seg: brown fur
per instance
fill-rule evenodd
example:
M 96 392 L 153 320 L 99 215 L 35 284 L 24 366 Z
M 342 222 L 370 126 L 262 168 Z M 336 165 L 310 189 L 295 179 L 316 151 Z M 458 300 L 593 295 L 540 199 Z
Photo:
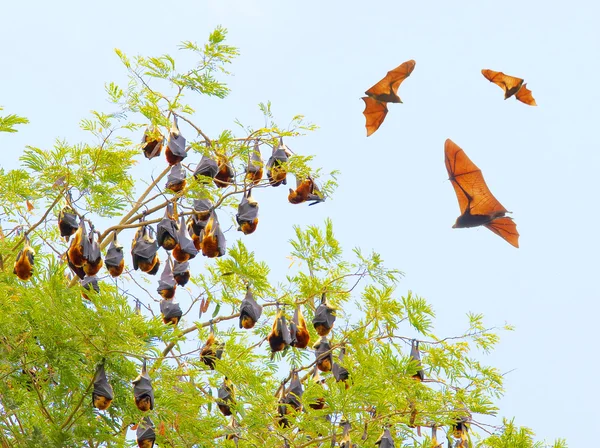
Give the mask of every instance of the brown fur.
M 175 296 L 176 286 L 172 287 L 174 288 L 164 289 L 159 291 L 159 294 L 165 299 L 171 299 Z
M 272 186 L 278 186 L 282 184 L 286 180 L 287 172 L 282 168 L 277 166 L 273 166 L 268 174 L 269 174 L 269 181 Z
M 167 145 L 165 152 L 166 159 L 169 165 L 172 166 L 182 161 L 183 159 L 184 158 L 174 155 Z
M 327 356 L 317 361 L 317 367 L 320 371 L 324 372 L 328 372 L 331 371 L 332 367 L 331 360 L 329 356 Z
M 144 152 L 146 157 L 149 157 L 155 149 L 158 144 L 159 149 L 158 150 L 156 156 L 160 155 L 160 154 L 162 150 L 162 135 L 161 135 L 159 140 L 150 140 L 150 138 L 148 135 L 144 135 L 144 145 L 142 148 L 143 152 Z
M 145 395 L 135 399 L 135 403 L 137 407 L 140 411 L 145 412 L 149 411 L 151 408 L 151 401 L 149 396 Z
M 79 227 L 75 234 L 74 238 L 71 243 L 67 253 L 70 261 L 74 266 L 79 267 L 83 267 L 86 261 L 83 255 L 82 234 L 82 229 L 83 228 Z
M 169 324 L 177 325 L 179 321 L 179 317 L 164 318 L 163 316 L 163 322 L 168 325 Z
M 301 182 L 295 190 L 289 189 L 288 201 L 293 204 L 299 204 L 306 201 L 308 199 L 309 195 L 313 193 L 314 189 L 314 183 L 311 178 L 307 178 Z
M 167 185 L 167 188 L 172 191 L 175 192 L 179 192 L 185 188 L 186 184 L 186 180 L 184 179 L 183 181 L 173 184 Z
M 246 181 L 255 185 L 259 184 L 262 179 L 263 175 L 263 168 L 260 168 L 258 171 L 254 172 L 250 172 L 246 174 Z
M 103 262 L 102 258 L 97 259 L 99 260 L 93 262 L 87 261 L 83 264 L 83 269 L 86 274 L 86 275 L 91 276 L 96 275 L 100 270 L 103 265 Z
M 158 271 L 159 266 L 160 266 L 158 254 L 155 254 L 154 258 L 149 262 L 145 260 L 142 260 L 138 261 L 138 266 L 142 271 L 152 275 L 155 275 Z
M 33 273 L 33 268 L 34 252 L 32 248 L 27 244 L 18 254 L 14 266 L 13 273 L 17 275 L 21 280 L 26 281 L 32 277 Z
M 210 235 L 205 235 L 202 241 L 202 252 L 204 256 L 211 258 L 217 257 L 219 254 L 218 246 L 218 242 L 216 236 Z
M 162 247 L 166 250 L 172 250 L 176 247 L 177 243 L 177 242 L 174 237 L 170 236 L 171 235 L 166 235 L 163 239 L 162 243 Z
M 241 230 L 245 235 L 252 234 L 256 229 L 258 225 L 259 220 L 260 219 L 256 218 L 251 222 L 244 222 L 240 225 L 239 230 Z
M 100 410 L 105 410 L 109 408 L 112 402 L 112 400 L 102 396 L 95 394 L 93 394 L 93 403 L 94 407 Z
M 225 188 L 232 184 L 234 180 L 234 173 L 232 169 L 227 160 L 223 157 L 219 157 L 218 162 L 219 166 L 219 170 L 214 179 L 214 183 L 220 188 Z
M 64 236 L 67 242 L 71 236 L 77 231 L 78 227 L 73 227 L 63 221 L 59 219 L 58 225 L 59 227 L 60 233 L 63 238 Z
M 243 316 L 241 320 L 241 324 L 244 329 L 250 329 L 254 327 L 256 323 L 255 321 L 248 316 Z
M 176 244 L 172 251 L 173 258 L 179 262 L 182 263 L 187 261 L 191 258 L 189 254 L 181 249 L 181 246 L 178 244 Z
M 315 329 L 318 335 L 321 336 L 326 336 L 330 333 L 331 329 L 331 327 L 329 328 L 324 325 L 320 324 L 316 325 L 315 324 Z
M 174 278 L 176 282 L 179 286 L 185 286 L 188 282 L 190 278 L 190 273 L 191 272 L 187 271 L 184 273 L 180 274 L 176 274 L 175 273 Z
M 305 348 L 308 346 L 310 339 L 310 335 L 307 328 L 306 322 L 301 312 L 299 312 L 298 324 L 297 329 L 296 338 L 296 342 L 295 347 L 301 349 Z
M 112 277 L 117 277 L 121 275 L 124 269 L 124 258 L 119 264 L 117 267 L 113 266 L 107 267 L 107 268 L 109 272 Z
M 150 448 L 154 447 L 155 440 L 151 439 L 145 439 L 141 440 L 137 440 L 137 444 L 139 448 Z

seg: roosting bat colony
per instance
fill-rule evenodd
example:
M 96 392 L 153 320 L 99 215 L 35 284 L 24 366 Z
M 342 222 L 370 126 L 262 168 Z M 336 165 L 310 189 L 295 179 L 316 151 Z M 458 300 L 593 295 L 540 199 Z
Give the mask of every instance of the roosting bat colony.
M 208 258 L 222 257 L 226 252 L 226 241 L 217 216 L 217 207 L 208 199 L 195 199 L 191 212 L 184 212 L 178 200 L 186 190 L 188 168 L 181 164 L 188 155 L 188 147 L 175 118 L 166 139 L 158 127 L 148 126 L 143 136 L 141 148 L 146 158 L 151 159 L 163 154 L 171 167 L 165 188 L 175 194 L 164 209 L 164 216 L 155 228 L 146 223 L 146 214 L 142 218 L 131 243 L 131 264 L 133 268 L 153 277 L 161 270 L 160 247 L 167 253 L 158 282 L 157 292 L 161 297 L 160 310 L 165 324 L 177 326 L 184 312 L 175 298 L 177 287 L 186 285 L 190 279 L 190 261 L 201 255 Z M 509 213 L 490 192 L 479 169 L 458 145 L 449 139 L 445 143 L 445 166 L 458 200 L 461 213 L 453 228 L 484 226 L 517 248 L 519 235 L 513 220 L 505 215 Z M 98 239 L 98 233 L 90 221 L 79 214 L 67 193 L 67 203 L 58 215 L 59 234 L 71 243 L 63 258 L 81 282 L 83 298 L 93 301 L 92 291 L 101 291 L 98 276 L 103 266 L 111 277 L 118 277 L 125 271 L 125 250 L 117 239 L 117 231 L 113 231 L 110 243 L 103 258 Z M 350 388 L 352 384 L 351 373 L 343 366 L 346 349 L 343 345 L 334 359 L 335 346 L 328 339 L 336 320 L 336 312 L 323 293 L 311 323 L 320 338 L 312 344 L 315 356 L 314 371 L 302 379 L 294 369 L 276 392 L 279 402 L 277 423 L 284 428 L 292 426 L 291 414 L 301 412 L 306 404 L 313 409 L 323 409 L 327 404 L 322 397 L 310 403 L 302 403 L 303 381 L 325 384 L 321 374 L 331 372 L 332 378 Z M 248 236 L 255 232 L 259 222 L 259 204 L 252 194 L 252 188 L 269 186 L 274 187 L 287 184 L 287 162 L 292 153 L 279 137 L 267 162 L 263 162 L 260 146 L 267 143 L 256 139 L 253 148 L 248 148 L 248 162 L 243 175 L 244 187 L 236 216 L 237 230 Z M 388 112 L 387 103 L 402 103 L 398 93 L 399 86 L 414 70 L 416 61 L 410 60 L 397 67 L 366 92 L 364 96 L 367 137 L 378 131 Z M 266 338 L 272 354 L 292 348 L 305 349 L 310 345 L 310 335 L 301 305 L 296 305 L 290 321 L 278 303 L 271 331 Z M 227 157 L 222 154 L 212 156 L 204 154 L 192 174 L 202 184 L 214 183 L 216 187 L 224 189 L 234 185 L 236 174 Z M 503 88 L 506 99 L 512 96 L 528 105 L 536 105 L 531 93 L 521 79 L 490 70 L 482 70 L 483 77 Z M 133 382 L 133 399 L 138 409 L 144 413 L 155 408 L 152 381 L 144 359 L 139 376 Z M 325 200 L 311 175 L 304 178 L 297 177 L 295 189 L 289 189 L 288 201 L 292 204 L 308 203 L 312 205 Z M 92 405 L 102 411 L 108 409 L 114 397 L 103 363 L 97 366 L 93 382 Z M 252 287 L 248 284 L 246 294 L 239 306 L 239 328 L 246 330 L 254 328 L 264 309 L 254 298 Z M 222 414 L 231 418 L 231 428 L 236 428 L 236 387 L 229 378 L 224 377 L 216 402 Z M 211 321 L 210 334 L 200 351 L 200 360 L 213 371 L 226 348 L 218 339 Z M 34 270 L 34 251 L 26 236 L 24 246 L 16 258 L 13 271 L 22 281 L 30 280 Z M 136 427 L 137 442 L 140 447 L 154 447 L 156 436 L 154 423 L 145 415 Z M 467 446 L 468 416 L 457 420 L 449 432 L 463 448 Z M 416 368 L 413 380 L 422 382 L 425 378 L 417 341 L 413 341 L 410 356 Z M 354 446 L 351 441 L 351 422 L 343 420 L 340 446 L 347 448 Z M 394 442 L 389 428 L 385 427 L 376 444 L 382 448 L 394 447 Z M 411 400 L 409 426 L 418 428 L 416 403 Z M 437 446 L 435 425 L 432 429 L 433 446 Z M 234 430 L 226 437 L 238 441 Z M 201 307 L 205 312 L 208 304 L 203 302 Z

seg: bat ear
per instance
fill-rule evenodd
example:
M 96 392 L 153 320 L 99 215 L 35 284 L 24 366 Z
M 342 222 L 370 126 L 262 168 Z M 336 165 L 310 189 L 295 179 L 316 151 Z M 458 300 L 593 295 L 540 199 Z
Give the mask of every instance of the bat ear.
M 290 188 L 289 187 L 289 192 L 290 194 L 294 192 L 294 190 Z

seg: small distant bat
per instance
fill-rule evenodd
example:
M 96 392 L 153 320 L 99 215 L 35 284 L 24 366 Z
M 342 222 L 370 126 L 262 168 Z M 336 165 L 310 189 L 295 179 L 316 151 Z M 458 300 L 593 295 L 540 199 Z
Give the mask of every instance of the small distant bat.
M 176 282 L 179 286 L 185 286 L 188 282 L 190 278 L 189 262 L 180 263 L 175 260 L 173 267 L 173 275 Z
M 179 227 L 177 231 L 177 243 L 173 249 L 172 254 L 174 259 L 181 263 L 182 263 L 194 258 L 198 254 L 198 250 L 196 249 L 195 245 L 188 232 L 184 217 L 185 216 L 181 215 L 180 220 Z
M 218 397 L 217 404 L 219 409 L 224 416 L 232 416 L 232 411 L 230 405 L 235 402 L 235 389 L 233 383 L 225 376 L 224 382 L 218 390 Z
M 177 120 L 175 117 L 172 127 L 171 127 L 166 149 L 165 150 L 165 154 L 168 164 L 172 166 L 180 162 L 187 157 L 187 153 L 185 149 L 186 144 L 186 140 L 181 134 L 177 124 Z
M 247 289 L 245 297 L 242 301 L 240 307 L 239 326 L 240 328 L 249 329 L 253 328 L 260 317 L 262 313 L 262 307 L 256 301 L 253 296 L 250 286 L 247 286 Z
M 163 299 L 172 299 L 175 294 L 177 284 L 174 277 L 172 269 L 170 256 L 165 263 L 165 267 L 161 275 L 158 286 L 157 291 Z
M 215 339 L 214 333 L 211 332 L 206 342 L 202 348 L 200 354 L 200 360 L 212 370 L 215 370 L 216 360 L 221 359 L 224 349 L 224 344 L 219 341 Z
M 172 166 L 171 170 L 169 173 L 165 187 L 166 188 L 174 192 L 179 192 L 185 188 L 186 184 L 186 172 L 184 167 L 179 162 Z
M 181 309 L 180 305 L 172 300 L 165 299 L 160 301 L 160 310 L 163 317 L 163 322 L 166 324 L 170 324 L 177 325 L 183 313 Z
M 500 236 L 513 246 L 519 248 L 518 242 L 519 234 L 512 218 L 504 216 L 508 212 L 492 194 L 486 184 L 480 169 L 470 160 L 462 149 L 448 138 L 445 143 L 445 162 L 449 178 L 455 191 L 460 206 L 461 214 L 452 228 L 461 228 L 483 226 Z
M 165 250 L 169 251 L 174 249 L 177 243 L 177 236 L 178 224 L 173 218 L 174 213 L 173 208 L 173 203 L 169 203 L 166 208 L 164 218 L 157 224 L 157 231 L 156 240 L 159 246 L 164 248 Z
M 290 152 L 286 145 L 283 143 L 283 139 L 281 137 L 278 148 L 273 148 L 273 152 L 266 165 L 268 179 L 271 186 L 276 187 L 282 184 L 286 186 L 287 182 L 286 178 L 288 173 L 282 165 L 288 161 Z
M 316 201 L 310 204 L 311 205 L 324 201 L 323 196 L 316 186 L 314 180 L 309 176 L 300 182 L 298 178 L 296 179 L 297 185 L 297 190 L 289 189 L 288 201 L 293 204 L 299 204 L 308 201 Z
M 309 345 L 310 335 L 305 320 L 300 309 L 300 305 L 297 305 L 293 317 L 290 323 L 290 331 L 291 341 L 290 345 L 299 349 L 305 348 Z
M 111 404 L 114 398 L 112 386 L 109 383 L 105 371 L 103 362 L 97 368 L 94 379 L 92 397 L 93 406 L 100 410 L 106 410 Z
M 279 310 L 273 324 L 271 333 L 267 337 L 272 353 L 278 352 L 284 350 L 291 342 L 291 338 L 288 326 L 286 320 L 285 316 L 282 310 Z
M 219 171 L 219 167 L 216 161 L 209 157 L 205 155 L 203 155 L 193 174 L 194 177 L 199 176 L 204 176 L 209 177 L 214 179 Z
M 104 260 L 104 263 L 109 272 L 112 277 L 116 277 L 120 276 L 124 269 L 124 260 L 123 247 L 118 243 L 116 234 L 115 232 L 113 240 L 109 246 Z
M 316 365 L 319 370 L 323 372 L 330 372 L 332 369 L 333 359 L 331 351 L 331 347 L 329 342 L 326 337 L 322 337 L 314 346 L 315 351 Z
M 202 252 L 204 256 L 211 258 L 219 257 L 225 255 L 226 251 L 226 242 L 225 237 L 220 228 L 216 213 L 213 210 L 207 223 L 202 232 Z
M 378 448 L 394 448 L 395 446 L 393 439 L 389 430 L 390 429 L 386 427 L 383 432 L 379 438 L 379 439 L 374 443 L 380 447 Z
M 151 275 L 155 275 L 158 271 L 160 265 L 160 261 L 157 253 L 159 247 L 157 242 L 150 234 L 152 228 L 146 225 L 142 225 L 136 232 L 132 245 L 131 253 L 134 270 L 139 269 Z
M 32 277 L 34 269 L 34 263 L 35 251 L 30 245 L 28 236 L 25 239 L 25 244 L 22 250 L 18 253 L 14 264 L 13 273 L 20 279 L 24 281 L 28 280 Z
M 142 138 L 142 149 L 146 158 L 149 159 L 159 156 L 162 150 L 164 140 L 164 136 L 153 126 L 146 127 L 146 129 Z
M 60 211 L 58 219 L 58 224 L 60 232 L 61 237 L 64 237 L 66 241 L 69 241 L 70 236 L 72 236 L 78 229 L 77 216 L 71 207 L 66 206 Z
M 258 203 L 251 195 L 251 189 L 249 189 L 240 202 L 238 207 L 238 211 L 236 215 L 236 220 L 239 226 L 237 230 L 242 232 L 246 235 L 251 234 L 256 230 L 259 220 L 258 215 L 259 207 Z
M 254 185 L 258 185 L 262 179 L 264 163 L 261 157 L 258 140 L 255 143 L 254 149 L 251 151 L 248 164 L 246 167 L 246 181 L 251 183 Z
M 505 93 L 505 100 L 514 95 L 516 99 L 530 106 L 537 106 L 536 102 L 532 95 L 532 93 L 526 86 L 523 79 L 506 75 L 503 73 L 483 68 L 482 73 L 485 78 L 502 88 Z
M 365 103 L 365 108 L 363 112 L 366 119 L 366 123 L 367 137 L 373 134 L 380 126 L 383 122 L 388 112 L 387 103 L 403 103 L 397 93 L 400 85 L 411 74 L 414 69 L 416 64 L 414 60 L 410 60 L 403 63 L 393 70 L 388 72 L 384 78 L 364 93 L 368 96 L 362 98 Z
M 233 184 L 235 174 L 229 162 L 225 156 L 220 155 L 217 161 L 218 167 L 218 171 L 214 178 L 214 182 L 217 187 L 221 188 L 225 188 Z
M 315 314 L 313 320 L 313 325 L 316 331 L 319 336 L 327 336 L 333 327 L 335 320 L 336 320 L 335 309 L 328 304 L 326 300 L 326 296 L 323 292 L 320 304 L 315 311 Z
M 151 380 L 147 372 L 146 363 L 145 358 L 143 361 L 141 373 L 133 382 L 134 386 L 134 397 L 136 406 L 140 411 L 145 412 L 154 409 L 154 394 Z
M 150 448 L 154 447 L 156 436 L 155 429 L 154 425 L 152 421 L 149 417 L 145 416 L 142 421 L 138 426 L 136 432 L 136 442 L 139 448 Z

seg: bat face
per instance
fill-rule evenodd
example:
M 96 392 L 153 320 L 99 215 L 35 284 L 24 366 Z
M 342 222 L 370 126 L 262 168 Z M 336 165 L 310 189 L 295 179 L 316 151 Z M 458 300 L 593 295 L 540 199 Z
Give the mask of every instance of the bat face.
M 112 277 L 117 277 L 121 275 L 124 269 L 124 259 L 121 259 L 121 260 L 118 265 L 114 266 L 107 266 L 109 273 Z
M 93 394 L 93 406 L 98 409 L 103 411 L 109 408 L 112 402 L 112 399 L 109 399 L 103 396 L 97 395 L 98 394 Z
M 138 447 L 141 448 L 153 448 L 155 443 L 155 440 L 153 439 L 145 439 L 141 440 L 137 440 Z
M 532 95 L 531 91 L 527 89 L 523 79 L 506 75 L 503 73 L 483 68 L 482 73 L 485 78 L 502 88 L 505 93 L 505 100 L 516 94 L 516 99 L 528 105 L 533 106 L 537 105 Z
M 400 97 L 396 94 L 401 83 L 411 74 L 414 69 L 416 64 L 414 60 L 409 60 L 392 70 L 388 72 L 386 76 L 371 88 L 365 92 L 366 95 L 378 101 L 384 102 L 401 103 Z
M 513 246 L 518 247 L 518 233 L 515 224 L 511 218 L 505 217 L 507 211 L 497 199 L 492 195 L 485 182 L 480 169 L 469 159 L 461 148 L 449 139 L 445 142 L 445 162 L 448 174 L 458 200 L 461 214 L 456 221 L 453 228 L 484 226 L 503 238 Z
M 138 409 L 143 412 L 146 412 L 152 409 L 152 403 L 151 399 L 149 395 L 143 395 L 138 398 L 135 398 L 135 403 Z

